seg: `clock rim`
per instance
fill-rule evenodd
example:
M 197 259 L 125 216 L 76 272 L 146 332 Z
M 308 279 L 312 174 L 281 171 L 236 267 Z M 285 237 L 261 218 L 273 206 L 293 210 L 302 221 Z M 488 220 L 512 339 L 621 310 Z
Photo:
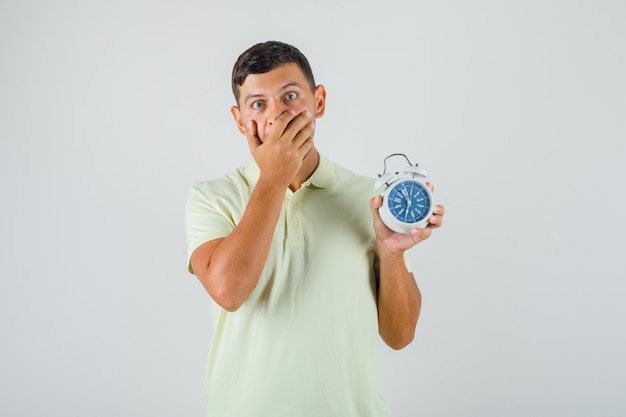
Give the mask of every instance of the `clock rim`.
M 404 178 L 393 182 L 382 192 L 383 201 L 379 211 L 381 218 L 387 227 L 396 232 L 404 234 L 409 234 L 411 229 L 425 227 L 428 223 L 428 219 L 431 217 L 434 206 L 434 199 L 431 191 L 424 181 L 416 178 Z M 430 201 L 430 206 L 428 209 L 426 216 L 417 222 L 409 223 L 403 222 L 397 219 L 391 212 L 388 205 L 389 194 L 395 187 L 406 182 L 417 183 L 425 189 Z

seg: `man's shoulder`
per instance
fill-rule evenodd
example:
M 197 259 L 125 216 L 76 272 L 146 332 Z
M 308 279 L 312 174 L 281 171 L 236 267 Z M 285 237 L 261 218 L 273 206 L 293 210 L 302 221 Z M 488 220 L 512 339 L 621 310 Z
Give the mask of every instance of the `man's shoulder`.
M 193 183 L 191 188 L 208 190 L 231 189 L 241 186 L 247 185 L 248 181 L 246 174 L 246 167 L 239 167 L 231 172 L 215 178 L 200 180 Z
M 197 198 L 213 200 L 228 199 L 234 198 L 239 201 L 243 195 L 249 195 L 251 186 L 249 177 L 246 173 L 246 167 L 240 167 L 229 173 L 213 179 L 200 180 L 192 183 L 190 193 Z
M 370 187 L 373 189 L 376 178 L 362 174 L 355 171 L 343 165 L 330 161 L 329 162 L 333 165 L 334 179 L 337 184 L 343 185 L 348 184 L 357 185 L 365 187 Z

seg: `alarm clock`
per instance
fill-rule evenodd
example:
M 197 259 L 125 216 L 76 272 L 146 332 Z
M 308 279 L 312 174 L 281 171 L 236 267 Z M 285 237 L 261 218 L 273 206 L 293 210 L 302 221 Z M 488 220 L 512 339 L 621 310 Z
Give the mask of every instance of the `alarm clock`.
M 393 231 L 404 234 L 410 234 L 410 229 L 419 228 L 426 226 L 432 214 L 434 203 L 433 195 L 426 183 L 427 173 L 417 164 L 413 165 L 405 154 L 393 154 L 384 159 L 384 171 L 380 175 L 374 186 L 376 190 L 383 188 L 381 192 L 383 201 L 379 211 L 382 221 Z M 387 159 L 394 156 L 404 156 L 409 165 L 401 170 L 396 172 L 386 173 L 386 167 Z

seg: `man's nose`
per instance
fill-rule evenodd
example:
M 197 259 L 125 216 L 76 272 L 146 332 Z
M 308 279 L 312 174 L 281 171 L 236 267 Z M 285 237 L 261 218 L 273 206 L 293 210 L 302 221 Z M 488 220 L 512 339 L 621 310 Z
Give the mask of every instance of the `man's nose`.
M 282 101 L 272 101 L 267 104 L 268 108 L 268 123 L 270 126 L 273 124 L 274 120 L 278 118 L 282 114 L 290 108 Z

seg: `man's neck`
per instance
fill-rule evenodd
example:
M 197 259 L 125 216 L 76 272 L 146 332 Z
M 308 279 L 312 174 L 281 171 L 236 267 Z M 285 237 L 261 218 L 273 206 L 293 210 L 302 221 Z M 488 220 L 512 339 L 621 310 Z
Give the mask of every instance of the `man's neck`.
M 294 180 L 290 183 L 289 188 L 294 192 L 300 189 L 303 183 L 309 179 L 317 167 L 319 163 L 319 155 L 316 149 L 314 148 L 304 157 L 302 165 Z

